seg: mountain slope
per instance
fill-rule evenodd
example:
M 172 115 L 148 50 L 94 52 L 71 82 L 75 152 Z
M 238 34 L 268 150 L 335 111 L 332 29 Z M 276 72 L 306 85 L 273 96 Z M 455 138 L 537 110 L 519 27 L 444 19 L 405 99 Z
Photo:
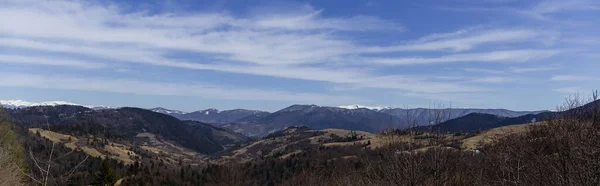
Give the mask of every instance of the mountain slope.
M 269 114 L 268 112 L 253 110 L 240 109 L 226 110 L 220 111 L 216 109 L 209 109 L 203 110 L 187 113 L 181 111 L 165 109 L 165 108 L 158 107 L 149 110 L 161 113 L 170 115 L 182 120 L 191 120 L 209 123 L 223 124 L 236 122 L 238 120 L 248 117 L 260 117 Z
M 488 129 L 493 128 L 500 127 L 499 123 L 506 118 L 490 114 L 478 113 L 471 113 L 471 114 L 453 119 L 449 120 L 438 125 L 417 127 L 417 130 L 422 131 L 436 131 L 438 130 L 443 133 L 473 132 L 475 131 Z
M 426 125 L 430 125 L 432 119 L 437 113 L 441 113 L 444 117 L 444 118 L 448 120 L 465 116 L 474 113 L 494 115 L 501 117 L 516 117 L 525 115 L 530 114 L 536 114 L 541 113 L 546 111 L 514 111 L 503 109 L 481 109 L 459 108 L 435 109 L 415 108 L 417 109 L 405 109 L 396 108 L 392 109 L 385 109 L 378 111 L 393 115 L 399 118 L 404 121 L 408 118 L 414 118 L 416 125 L 421 126 Z M 402 126 L 399 128 L 406 128 L 410 126 Z
M 417 127 L 416 129 L 420 131 L 425 131 L 438 130 L 444 133 L 451 132 L 449 133 L 460 132 L 472 132 L 506 126 L 539 122 L 554 118 L 561 116 L 576 114 L 576 118 L 581 119 L 588 117 L 591 118 L 592 116 L 588 114 L 593 108 L 594 104 L 600 104 L 600 100 L 596 102 L 590 103 L 583 106 L 561 112 L 543 112 L 535 114 L 530 114 L 514 117 L 503 117 L 490 114 L 473 113 L 438 124 L 439 125 Z
M 222 136 L 237 136 L 240 134 L 233 134 L 223 135 L 223 133 L 230 133 L 226 130 L 220 130 L 215 133 L 215 127 L 201 122 L 183 121 L 171 116 L 150 111 L 145 109 L 133 108 L 126 108 L 106 110 L 93 110 L 79 106 L 60 105 L 56 106 L 29 107 L 20 109 L 8 109 L 7 111 L 11 116 L 16 124 L 29 128 L 36 127 L 45 127 L 46 123 L 50 124 L 52 130 L 56 130 L 64 133 L 71 133 L 86 134 L 98 136 L 103 136 L 109 139 L 131 139 L 142 133 L 151 133 L 176 143 L 180 145 L 200 152 L 209 154 L 223 150 L 223 143 L 228 142 Z M 237 138 L 230 141 L 243 141 L 243 138 Z
M 491 114 L 503 117 L 510 117 L 541 113 L 541 111 L 513 111 L 502 109 L 429 109 L 420 108 L 412 109 L 407 109 L 376 107 L 367 107 L 358 105 L 339 107 L 326 107 L 314 105 L 293 105 L 279 111 L 263 116 L 242 118 L 235 123 L 222 126 L 250 136 L 263 136 L 269 133 L 292 126 L 305 126 L 316 129 L 333 128 L 337 128 L 351 130 L 360 130 L 374 133 L 382 131 L 389 128 L 409 128 L 407 120 L 412 120 L 411 124 L 415 124 L 419 126 L 429 125 L 436 114 L 443 114 L 445 119 L 453 119 L 475 113 Z
M 378 112 L 368 109 L 346 109 L 334 107 L 324 107 L 313 105 L 293 105 L 289 107 L 263 117 L 251 118 L 245 118 L 245 121 L 238 121 L 244 124 L 239 124 L 236 126 L 245 125 L 249 128 L 254 127 L 254 131 L 260 132 L 263 135 L 292 126 L 306 126 L 314 129 L 337 128 L 351 130 L 358 130 L 370 132 L 378 132 L 390 127 L 398 122 L 397 118 L 388 114 Z

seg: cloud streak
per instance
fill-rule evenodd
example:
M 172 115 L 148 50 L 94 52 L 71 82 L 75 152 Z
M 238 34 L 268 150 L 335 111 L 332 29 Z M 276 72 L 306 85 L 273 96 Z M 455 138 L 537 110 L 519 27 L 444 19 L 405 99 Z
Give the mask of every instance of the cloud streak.
M 3 80 L 0 85 L 4 87 L 27 87 L 45 89 L 54 89 L 121 93 L 143 95 L 172 96 L 196 96 L 210 99 L 239 100 L 245 101 L 249 100 L 268 101 L 279 101 L 309 103 L 315 102 L 336 104 L 345 103 L 357 100 L 364 101 L 364 99 L 350 96 L 295 92 L 275 91 L 270 90 L 250 89 L 237 88 L 218 86 L 207 84 L 185 84 L 169 82 L 151 82 L 128 79 L 102 78 L 49 75 L 43 75 L 16 73 L 3 73 Z
M 466 62 L 524 62 L 532 60 L 538 60 L 547 58 L 558 54 L 561 52 L 558 50 L 511 50 L 507 51 L 498 51 L 478 53 L 457 54 L 439 57 L 427 58 L 422 57 L 404 58 L 388 58 L 374 59 L 370 61 L 380 64 L 391 65 L 415 65 L 422 64 L 443 63 Z

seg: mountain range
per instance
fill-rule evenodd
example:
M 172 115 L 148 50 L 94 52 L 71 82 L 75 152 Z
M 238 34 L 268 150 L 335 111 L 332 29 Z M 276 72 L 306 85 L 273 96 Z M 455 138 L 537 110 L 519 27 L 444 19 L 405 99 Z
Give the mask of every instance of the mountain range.
M 36 102 L 32 102 L 21 100 L 0 100 L 0 108 L 11 108 L 9 109 L 22 108 L 38 106 L 52 106 L 65 105 L 69 105 L 80 106 L 96 110 L 109 109 L 116 109 L 121 107 L 106 106 L 100 105 L 93 106 L 89 105 L 84 105 L 63 101 L 54 101 Z
M 240 109 L 220 111 L 215 109 L 202 110 L 189 113 L 185 113 L 167 109 L 157 108 L 151 110 L 171 115 L 183 120 L 192 120 L 204 122 L 229 129 L 253 137 L 260 137 L 276 131 L 282 130 L 291 126 L 306 126 L 314 129 L 337 128 L 352 130 L 358 130 L 370 132 L 379 132 L 389 128 L 408 128 L 412 126 L 426 126 L 431 124 L 436 114 L 444 116 L 439 122 L 442 122 L 475 113 L 488 114 L 500 117 L 517 117 L 530 114 L 538 114 L 546 111 L 514 111 L 503 109 L 477 109 L 465 108 L 443 109 L 430 109 L 422 108 L 408 109 L 384 107 L 370 107 L 355 105 L 335 107 L 331 107 L 314 105 L 293 105 L 272 113 L 260 111 Z
M 166 114 L 176 117 L 182 120 L 191 120 L 204 122 L 209 123 L 230 123 L 235 122 L 243 118 L 249 117 L 251 116 L 260 117 L 270 114 L 264 111 L 241 109 L 225 110 L 221 111 L 213 108 L 209 109 L 190 112 L 189 113 L 176 110 L 172 110 L 159 107 L 150 109 L 155 112 Z
M 411 109 L 384 107 L 371 107 L 359 105 L 352 105 L 335 107 L 312 105 L 293 105 L 272 113 L 263 111 L 242 109 L 225 110 L 209 109 L 190 112 L 186 112 L 159 107 L 148 109 L 154 112 L 169 115 L 182 120 L 191 120 L 206 123 L 225 128 L 252 137 L 261 137 L 273 132 L 281 130 L 291 126 L 306 126 L 314 129 L 337 128 L 370 132 L 380 132 L 386 129 L 393 128 L 407 129 L 411 127 L 432 125 L 436 119 L 436 123 L 443 122 L 473 114 L 486 114 L 496 116 L 500 118 L 510 118 L 542 113 L 547 111 L 515 111 L 503 109 L 481 109 L 467 108 L 437 109 L 417 108 Z M 22 108 L 34 106 L 80 105 L 61 101 L 35 103 L 17 100 L 15 101 L 0 101 L 0 106 L 11 108 Z M 83 106 L 94 110 L 111 109 L 111 107 Z

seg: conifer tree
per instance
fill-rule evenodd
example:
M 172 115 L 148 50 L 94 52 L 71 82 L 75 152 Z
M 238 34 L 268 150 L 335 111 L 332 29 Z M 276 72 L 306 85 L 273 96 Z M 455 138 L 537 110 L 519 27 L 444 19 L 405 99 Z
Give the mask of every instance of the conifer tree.
M 115 174 L 112 169 L 109 162 L 108 158 L 106 158 L 102 161 L 99 173 L 96 175 L 96 179 L 94 185 L 105 186 L 111 186 L 116 182 L 116 178 Z

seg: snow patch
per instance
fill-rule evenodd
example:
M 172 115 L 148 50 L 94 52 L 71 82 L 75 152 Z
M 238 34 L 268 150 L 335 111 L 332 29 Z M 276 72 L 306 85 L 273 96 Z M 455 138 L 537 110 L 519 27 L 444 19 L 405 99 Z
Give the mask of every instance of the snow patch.
M 338 106 L 338 108 L 351 109 L 359 109 L 363 108 L 372 110 L 376 110 L 391 109 L 391 107 L 375 106 L 367 106 L 355 104 L 355 105 Z
M 96 106 L 84 105 L 63 101 L 54 101 L 36 102 L 32 102 L 21 100 L 0 100 L 0 107 L 11 108 L 21 108 L 39 106 L 49 106 L 68 105 L 81 106 L 89 108 L 98 110 L 101 109 L 112 109 L 117 108 L 119 107 L 103 106 Z

